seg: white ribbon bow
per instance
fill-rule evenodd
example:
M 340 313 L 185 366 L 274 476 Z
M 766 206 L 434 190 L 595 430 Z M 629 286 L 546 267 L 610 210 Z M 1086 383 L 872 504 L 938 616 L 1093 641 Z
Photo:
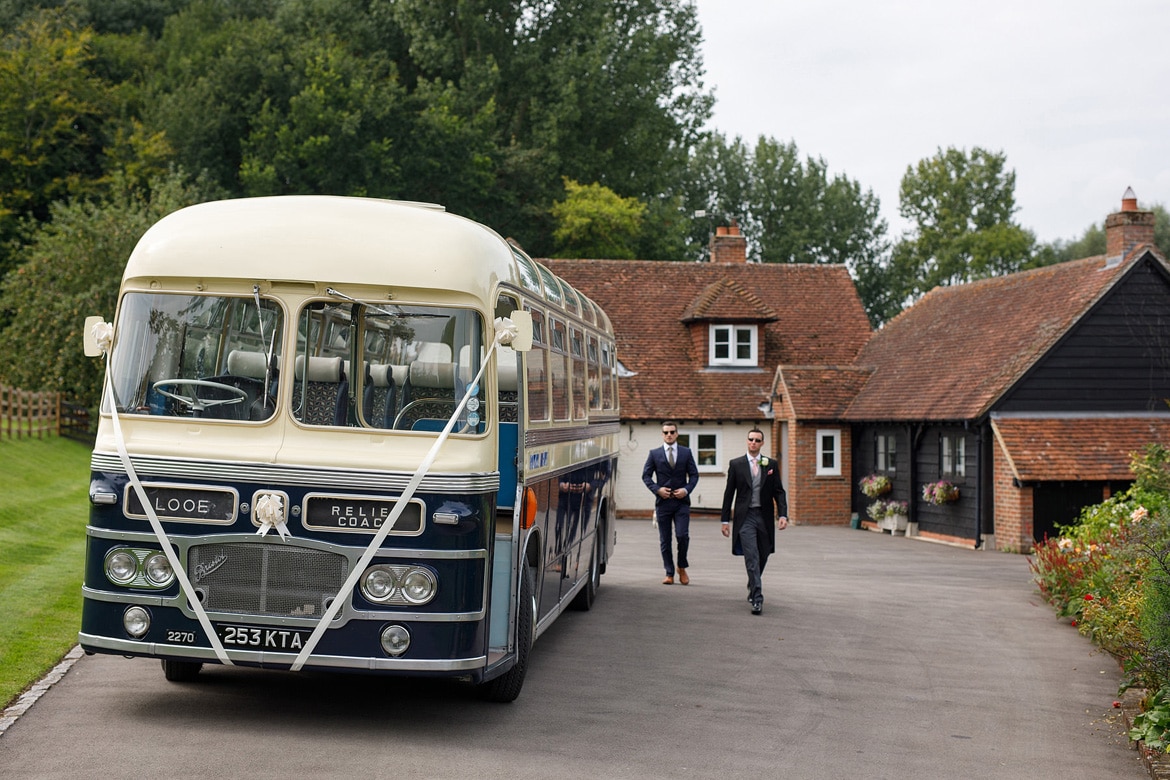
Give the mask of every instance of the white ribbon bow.
M 114 329 L 112 324 L 108 322 L 98 322 L 93 325 L 91 329 L 91 334 L 102 355 L 108 354 L 112 345 Z
M 261 495 L 256 501 L 254 517 L 261 524 L 256 534 L 263 536 L 274 529 L 283 541 L 292 537 L 287 528 L 282 497 L 271 493 Z
M 495 341 L 502 345 L 510 345 L 518 333 L 518 328 L 510 318 L 500 317 L 494 319 L 495 337 Z

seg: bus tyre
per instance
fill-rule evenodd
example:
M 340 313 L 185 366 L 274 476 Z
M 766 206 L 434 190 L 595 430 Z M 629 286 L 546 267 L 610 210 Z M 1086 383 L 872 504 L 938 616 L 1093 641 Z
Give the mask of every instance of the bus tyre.
M 174 682 L 191 682 L 195 680 L 199 673 L 203 664 L 200 662 L 192 662 L 173 659 L 161 659 L 162 666 L 165 678 L 169 681 Z
M 534 597 L 533 575 L 531 568 L 526 566 L 521 578 L 519 609 L 517 617 L 516 664 L 503 674 L 483 684 L 479 690 L 484 700 L 500 703 L 509 703 L 514 701 L 520 693 L 526 674 L 531 645 L 536 605 Z
M 588 576 L 586 584 L 576 595 L 570 604 L 571 608 L 582 611 L 589 611 L 593 605 L 600 584 L 601 564 L 601 558 L 600 549 L 602 536 L 600 530 L 595 534 L 588 566 Z

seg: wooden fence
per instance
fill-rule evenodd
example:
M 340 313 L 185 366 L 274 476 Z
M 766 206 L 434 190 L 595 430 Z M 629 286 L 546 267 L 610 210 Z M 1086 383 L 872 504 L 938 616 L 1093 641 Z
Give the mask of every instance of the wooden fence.
M 95 438 L 90 426 L 89 409 L 65 401 L 60 392 L 33 392 L 0 385 L 0 438 L 42 438 L 46 436 L 59 435 L 80 441 L 91 442 Z

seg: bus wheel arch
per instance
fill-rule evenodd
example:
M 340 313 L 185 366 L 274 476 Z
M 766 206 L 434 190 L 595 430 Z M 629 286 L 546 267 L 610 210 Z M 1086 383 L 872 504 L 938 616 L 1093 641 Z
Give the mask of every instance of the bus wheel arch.
M 536 568 L 531 564 L 530 544 L 520 572 L 519 597 L 517 608 L 516 637 L 516 659 L 514 665 L 502 674 L 480 685 L 479 692 L 485 700 L 500 703 L 510 703 L 517 698 L 523 686 L 534 636 L 536 606 L 535 591 L 533 579 Z

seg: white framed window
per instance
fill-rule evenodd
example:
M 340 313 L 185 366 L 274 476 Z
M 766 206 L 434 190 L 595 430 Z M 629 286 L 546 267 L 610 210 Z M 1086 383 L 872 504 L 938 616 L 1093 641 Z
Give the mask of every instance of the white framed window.
M 816 433 L 817 466 L 816 471 L 817 476 L 841 476 L 841 431 L 836 429 L 819 429 Z
M 721 436 L 719 432 L 708 429 L 693 429 L 679 428 L 678 443 L 691 449 L 700 473 L 715 472 L 722 472 L 724 468 L 720 458 L 721 448 Z
M 892 434 L 878 434 L 875 438 L 875 471 L 892 472 L 896 471 L 896 436 Z
M 709 329 L 709 364 L 714 366 L 718 365 L 733 366 L 758 366 L 758 326 L 738 324 L 712 324 Z
M 960 435 L 956 436 L 943 435 L 940 439 L 940 464 L 941 476 L 961 477 L 965 476 L 965 436 Z

